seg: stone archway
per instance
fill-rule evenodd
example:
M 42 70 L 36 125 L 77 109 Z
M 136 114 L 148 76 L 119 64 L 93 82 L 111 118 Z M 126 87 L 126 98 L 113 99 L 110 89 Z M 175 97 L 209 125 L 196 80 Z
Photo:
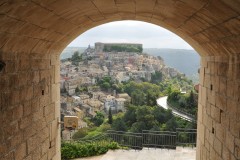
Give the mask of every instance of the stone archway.
M 240 26 L 240 2 L 236 0 L 138 0 L 28 0 L 2 0 L 0 4 L 0 60 L 6 63 L 4 70 L 0 73 L 0 105 L 1 112 L 0 121 L 2 125 L 0 132 L 0 159 L 35 159 L 60 159 L 59 130 L 58 126 L 59 116 L 59 54 L 73 39 L 85 31 L 100 24 L 117 20 L 138 20 L 156 24 L 172 31 L 189 43 L 201 55 L 200 88 L 198 122 L 198 135 L 197 160 L 216 159 L 240 159 L 240 136 L 239 109 L 240 97 Z

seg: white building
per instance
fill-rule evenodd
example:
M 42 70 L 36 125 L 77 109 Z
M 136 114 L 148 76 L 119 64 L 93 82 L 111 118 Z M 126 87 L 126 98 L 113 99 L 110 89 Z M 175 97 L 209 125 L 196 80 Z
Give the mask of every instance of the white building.
M 108 95 L 105 99 L 104 102 L 104 108 L 107 113 L 111 107 L 111 112 L 112 110 L 115 114 L 116 113 L 120 111 L 125 111 L 124 104 L 126 100 L 125 98 L 116 98 L 113 96 Z
M 115 108 L 114 106 L 115 102 L 115 97 L 114 97 L 110 95 L 108 95 L 104 100 L 104 107 L 107 112 L 111 106 L 112 111 L 114 109 L 115 111 L 114 107 Z
M 64 129 L 62 132 L 62 139 L 65 140 L 72 140 L 72 136 L 78 131 L 74 130 Z
M 125 111 L 124 102 L 125 104 L 126 99 L 122 98 L 116 98 L 115 101 L 115 108 L 116 112 L 123 111 Z

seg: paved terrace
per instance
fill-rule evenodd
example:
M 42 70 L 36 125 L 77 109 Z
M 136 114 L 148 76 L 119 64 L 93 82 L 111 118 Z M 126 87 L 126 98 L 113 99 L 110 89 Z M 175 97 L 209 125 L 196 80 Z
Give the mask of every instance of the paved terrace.
M 131 150 L 114 150 L 116 151 L 111 150 L 106 153 L 106 154 L 99 156 L 85 158 L 75 159 L 78 160 L 195 160 L 196 158 L 196 149 L 194 148 L 187 148 L 177 147 L 177 149 L 176 150 L 160 149 L 150 149 L 144 148 L 144 149 L 139 151 Z

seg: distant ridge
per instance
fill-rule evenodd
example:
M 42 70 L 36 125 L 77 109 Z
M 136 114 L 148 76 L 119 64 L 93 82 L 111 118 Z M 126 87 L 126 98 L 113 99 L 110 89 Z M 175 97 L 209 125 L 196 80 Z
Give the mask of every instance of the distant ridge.
M 198 69 L 200 66 L 200 57 L 198 53 L 194 50 L 180 49 L 176 49 L 160 48 L 162 49 L 154 48 L 146 48 L 142 51 L 144 52 L 154 56 L 161 56 L 164 60 L 166 65 L 171 67 L 175 68 L 188 76 L 192 76 L 193 74 L 197 74 Z
M 66 47 L 63 51 L 60 56 L 60 59 L 63 59 L 70 58 L 76 50 L 77 51 L 80 53 L 81 53 L 88 47 Z

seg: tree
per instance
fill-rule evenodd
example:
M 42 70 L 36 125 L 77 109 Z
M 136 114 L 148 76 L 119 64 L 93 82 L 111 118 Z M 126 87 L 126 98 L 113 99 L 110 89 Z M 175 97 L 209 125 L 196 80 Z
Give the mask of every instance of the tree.
M 145 122 L 141 121 L 140 122 L 136 122 L 132 125 L 130 130 L 131 132 L 140 133 L 143 131 L 141 130 L 148 130 L 148 127 Z
M 75 51 L 72 56 L 71 60 L 74 62 L 80 62 L 82 59 L 82 55 L 79 55 L 81 54 L 77 51 Z
M 144 92 L 143 92 L 139 90 L 136 90 L 132 92 L 131 96 L 132 100 L 132 104 L 137 105 L 144 105 L 145 103 L 145 96 Z
M 101 86 L 102 88 L 106 89 L 106 90 L 110 88 L 110 84 L 108 82 L 104 82 Z
M 151 74 L 151 81 L 152 83 L 157 84 L 162 81 L 163 76 L 162 73 L 163 72 L 157 71 L 153 74 Z
M 86 128 L 82 128 L 80 129 L 75 133 L 74 134 L 72 138 L 75 140 L 82 138 L 86 136 L 88 132 L 88 129 Z
M 169 131 L 176 131 L 177 125 L 175 117 L 172 117 L 171 119 L 167 121 L 166 126 L 166 130 Z
M 97 126 L 100 126 L 104 121 L 104 117 L 103 113 L 99 112 L 97 112 L 95 117 L 92 119 L 93 123 Z
M 60 93 L 67 93 L 67 92 L 66 88 L 61 88 L 60 91 Z
M 76 86 L 75 93 L 81 92 L 79 91 L 81 90 L 77 87 Z
M 124 115 L 123 119 L 126 123 L 129 127 L 130 126 L 134 123 L 136 122 L 136 112 L 135 112 L 137 107 L 133 105 L 129 104 L 131 105 L 126 106 L 127 110 L 125 114 Z
M 155 91 L 151 89 L 150 88 L 147 92 L 147 96 L 146 101 L 148 103 L 145 103 L 149 106 L 153 106 L 157 105 L 156 99 L 159 97 L 159 93 L 158 93 Z
M 176 101 L 175 102 L 179 100 L 179 95 L 182 94 L 178 91 L 172 91 L 174 92 L 170 93 L 167 99 L 168 102 Z
M 187 99 L 187 104 L 188 108 L 191 108 L 195 106 L 195 101 L 193 91 L 191 91 L 189 97 Z
M 108 123 L 111 124 L 112 124 L 113 118 L 112 117 L 111 106 L 109 109 L 108 119 Z
M 124 122 L 122 118 L 117 118 L 117 119 L 113 121 L 112 128 L 117 131 L 127 131 L 127 127 L 125 122 Z

